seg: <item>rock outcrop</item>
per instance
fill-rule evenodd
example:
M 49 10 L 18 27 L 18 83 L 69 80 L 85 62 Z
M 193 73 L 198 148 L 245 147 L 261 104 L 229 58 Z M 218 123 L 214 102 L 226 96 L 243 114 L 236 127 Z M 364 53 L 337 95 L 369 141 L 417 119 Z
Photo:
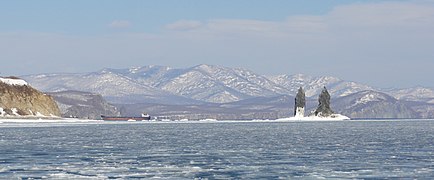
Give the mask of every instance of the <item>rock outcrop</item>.
M 88 92 L 76 91 L 63 91 L 61 92 L 55 92 L 49 93 L 56 101 L 61 111 L 62 117 L 69 117 L 89 119 L 99 119 L 100 115 L 113 116 L 120 116 L 120 111 L 116 107 L 108 103 L 101 95 L 93 93 Z
M 322 117 L 326 117 L 331 115 L 334 114 L 330 106 L 330 95 L 327 90 L 326 87 L 324 87 L 320 95 L 318 100 L 319 104 L 317 108 L 314 113 L 316 117 L 317 116 Z
M 37 116 L 41 117 L 45 116 L 49 117 L 53 117 L 55 116 L 60 117 L 60 111 L 56 103 L 51 96 L 45 94 L 33 88 L 25 81 L 21 79 L 14 77 L 8 77 L 6 78 L 0 78 L 0 117 L 14 117 Z
M 298 90 L 297 94 L 295 98 L 294 115 L 296 117 L 304 117 L 305 109 L 306 105 L 306 102 L 305 93 L 301 86 Z

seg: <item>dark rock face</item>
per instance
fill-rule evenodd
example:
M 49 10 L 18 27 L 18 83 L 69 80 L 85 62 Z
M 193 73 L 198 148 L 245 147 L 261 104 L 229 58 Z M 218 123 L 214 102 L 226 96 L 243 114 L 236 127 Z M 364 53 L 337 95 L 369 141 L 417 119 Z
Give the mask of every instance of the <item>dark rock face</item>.
M 317 108 L 314 113 L 317 116 L 321 116 L 325 117 L 335 113 L 331 110 L 330 103 L 330 95 L 327 90 L 325 86 L 319 96 L 319 100 L 318 98 L 319 104 Z
M 304 116 L 304 111 L 306 104 L 305 92 L 304 91 L 301 86 L 298 90 L 298 92 L 295 98 L 294 115 L 294 116 L 298 115 L 302 115 Z M 299 112 L 302 110 L 303 112 Z

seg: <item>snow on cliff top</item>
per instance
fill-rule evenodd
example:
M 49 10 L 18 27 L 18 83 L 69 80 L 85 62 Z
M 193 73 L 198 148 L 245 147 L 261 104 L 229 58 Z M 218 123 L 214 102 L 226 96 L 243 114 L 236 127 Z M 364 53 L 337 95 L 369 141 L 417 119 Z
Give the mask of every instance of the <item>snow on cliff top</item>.
M 2 82 L 10 85 L 14 85 L 21 86 L 28 85 L 28 84 L 25 80 L 12 78 L 4 78 L 0 77 L 0 82 Z

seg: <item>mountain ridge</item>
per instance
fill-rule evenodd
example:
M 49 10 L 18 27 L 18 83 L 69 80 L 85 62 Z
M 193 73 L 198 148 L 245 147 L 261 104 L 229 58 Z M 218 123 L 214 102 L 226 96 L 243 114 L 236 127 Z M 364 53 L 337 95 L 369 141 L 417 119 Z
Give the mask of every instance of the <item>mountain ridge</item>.
M 285 84 L 280 80 L 276 80 L 275 76 L 267 76 L 258 74 L 250 70 L 242 68 L 232 68 L 202 64 L 197 66 L 181 69 L 177 69 L 165 66 L 157 66 L 153 65 L 124 69 L 120 69 L 106 68 L 99 71 L 87 73 L 68 74 L 64 73 L 29 75 L 22 77 L 43 91 L 54 92 L 64 90 L 84 90 L 73 82 L 86 83 L 90 86 L 83 89 L 86 91 L 99 93 L 106 97 L 122 94 L 136 94 L 141 88 L 141 95 L 145 92 L 156 95 L 167 94 L 182 96 L 200 101 L 221 103 L 230 102 L 261 96 L 267 97 L 285 94 L 294 95 L 299 86 L 303 86 L 306 90 L 306 96 L 313 97 L 319 94 L 320 90 L 323 86 L 327 86 L 331 94 L 340 96 L 345 93 L 349 94 L 346 90 L 351 89 L 351 84 L 356 85 L 360 90 L 375 89 L 371 87 L 357 83 L 344 81 L 334 77 L 315 77 L 304 75 L 279 75 L 288 77 Z M 110 93 L 108 87 L 103 87 L 102 83 L 110 85 L 110 87 L 120 87 L 125 89 L 117 89 L 115 93 Z M 203 89 L 209 91 L 204 94 Z M 109 84 L 116 81 L 118 84 Z M 296 80 L 298 77 L 298 82 L 291 82 Z M 96 84 L 100 84 L 98 88 Z M 334 89 L 335 85 L 338 89 Z M 121 82 L 125 85 L 119 84 Z
M 86 91 L 100 94 L 112 104 L 139 104 L 143 103 L 181 105 L 196 105 L 214 103 L 222 104 L 231 103 L 262 97 L 277 97 L 283 95 L 295 96 L 299 86 L 306 90 L 306 98 L 315 99 L 319 94 L 321 90 L 325 85 L 332 96 L 332 100 L 365 91 L 374 91 L 383 93 L 397 100 L 385 99 L 389 104 L 382 104 L 386 107 L 397 108 L 391 105 L 390 103 L 398 102 L 407 107 L 402 109 L 409 112 L 408 108 L 425 115 L 422 117 L 429 117 L 434 108 L 434 90 L 429 88 L 421 90 L 415 88 L 392 90 L 385 91 L 365 84 L 344 80 L 330 76 L 321 76 L 317 77 L 301 74 L 268 76 L 259 74 L 247 69 L 200 64 L 196 66 L 185 68 L 173 68 L 166 66 L 153 65 L 120 69 L 106 68 L 95 72 L 87 73 L 69 74 L 65 73 L 28 75 L 21 77 L 42 91 L 51 92 L 70 90 Z M 409 95 L 405 95 L 407 91 Z

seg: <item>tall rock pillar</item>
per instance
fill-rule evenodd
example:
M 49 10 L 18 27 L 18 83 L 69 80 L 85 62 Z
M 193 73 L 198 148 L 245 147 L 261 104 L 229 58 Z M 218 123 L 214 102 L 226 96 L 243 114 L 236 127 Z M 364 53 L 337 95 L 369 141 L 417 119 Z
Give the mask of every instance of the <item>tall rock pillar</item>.
M 327 90 L 325 86 L 319 96 L 319 100 L 318 98 L 319 104 L 317 108 L 314 113 L 317 116 L 325 117 L 329 116 L 335 113 L 331 110 L 330 105 L 330 95 Z
M 295 98 L 294 115 L 296 117 L 304 117 L 306 102 L 305 97 L 305 93 L 301 86 L 298 90 L 297 94 Z

